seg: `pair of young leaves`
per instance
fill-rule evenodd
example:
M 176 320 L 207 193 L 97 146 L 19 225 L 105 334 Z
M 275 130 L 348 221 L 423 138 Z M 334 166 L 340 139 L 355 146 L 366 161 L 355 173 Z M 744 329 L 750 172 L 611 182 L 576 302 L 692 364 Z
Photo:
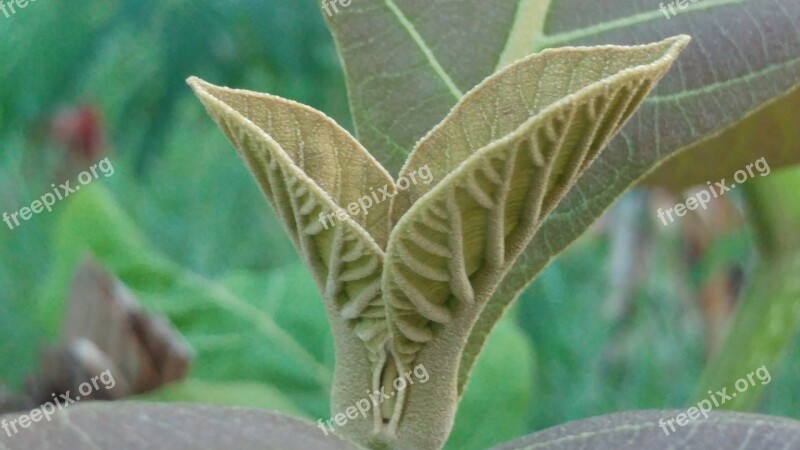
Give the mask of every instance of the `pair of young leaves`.
M 379 389 L 388 375 L 409 370 L 415 364 L 438 366 L 435 360 L 450 359 L 452 374 L 431 373 L 448 380 L 444 385 L 460 394 L 467 377 L 458 375 L 459 358 L 474 324 L 492 294 L 545 219 L 665 73 L 689 39 L 679 35 L 654 44 L 632 47 L 611 46 L 547 50 L 523 59 L 489 77 L 464 96 L 443 121 L 417 143 L 397 178 L 407 177 L 400 190 L 391 175 L 349 133 L 319 111 L 275 96 L 213 86 L 194 77 L 187 81 L 249 167 L 313 275 L 325 301 L 337 345 L 337 378 L 350 375 L 368 360 L 372 389 Z M 408 388 L 384 407 L 383 416 L 391 433 L 397 429 Z M 372 205 L 353 215 L 336 212 L 367 198 Z M 411 176 L 424 167 L 434 176 L 429 185 Z M 362 385 L 341 395 L 364 397 Z M 404 117 L 397 117 L 393 126 L 402 128 Z M 384 422 L 375 414 L 376 429 Z M 432 346 L 437 339 L 447 345 Z

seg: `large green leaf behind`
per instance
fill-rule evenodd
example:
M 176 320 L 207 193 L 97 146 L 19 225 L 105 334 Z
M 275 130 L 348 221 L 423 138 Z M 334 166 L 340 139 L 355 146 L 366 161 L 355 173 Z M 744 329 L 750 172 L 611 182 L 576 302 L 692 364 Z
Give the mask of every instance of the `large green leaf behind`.
M 529 53 L 551 47 L 600 44 L 639 44 L 681 33 L 692 35 L 693 41 L 671 71 L 625 127 L 550 216 L 504 280 L 475 327 L 461 366 L 466 375 L 483 340 L 504 309 L 543 267 L 587 228 L 621 193 L 659 165 L 664 160 L 732 126 L 795 88 L 800 80 L 800 3 L 790 0 L 705 0 L 668 19 L 648 0 L 615 0 L 602 3 L 570 0 L 504 2 L 501 7 L 478 0 L 465 1 L 445 0 L 422 3 L 410 0 L 364 0 L 328 19 L 345 68 L 353 113 L 359 138 L 395 174 L 399 166 L 398 152 L 406 152 L 445 115 L 472 82 Z M 709 178 L 726 173 L 743 159 L 755 159 L 748 148 L 741 158 L 718 157 L 709 166 Z M 495 51 L 496 66 L 491 68 L 478 48 Z M 483 47 L 473 43 L 478 35 L 492 36 Z M 756 152 L 761 157 L 771 149 L 759 148 Z M 460 37 L 469 44 L 453 44 Z M 400 91 L 403 100 L 393 101 Z M 506 36 L 505 45 L 496 42 Z M 371 39 L 379 35 L 388 39 Z

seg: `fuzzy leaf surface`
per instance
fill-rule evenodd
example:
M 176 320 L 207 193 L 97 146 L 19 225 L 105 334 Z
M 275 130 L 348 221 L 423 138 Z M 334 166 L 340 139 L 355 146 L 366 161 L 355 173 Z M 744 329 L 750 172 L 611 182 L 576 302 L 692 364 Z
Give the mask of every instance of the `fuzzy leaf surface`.
M 457 403 L 467 379 L 459 374 L 460 360 L 473 327 L 499 283 L 546 218 L 671 65 L 689 39 L 684 35 L 650 45 L 634 47 L 561 48 L 534 55 L 506 68 L 479 85 L 419 144 L 408 165 L 409 171 L 417 164 L 428 164 L 436 181 L 428 186 L 415 185 L 396 196 L 399 219 L 390 237 L 383 274 L 383 290 L 392 338 L 390 346 L 400 372 L 420 364 L 436 375 L 430 382 L 398 393 L 394 418 L 402 414 L 403 420 L 398 427 L 398 439 L 409 448 L 436 448 L 447 435 Z M 437 398 L 437 407 L 431 407 L 429 398 Z M 403 215 L 404 204 L 412 204 Z
M 316 110 L 278 97 L 246 91 L 218 87 L 191 77 L 188 82 L 210 114 L 238 151 L 281 220 L 316 282 L 325 302 L 337 341 L 350 343 L 339 348 L 354 355 L 364 353 L 351 343 L 353 331 L 366 345 L 369 360 L 376 364 L 380 359 L 388 333 L 380 287 L 384 254 L 383 249 L 389 233 L 388 202 L 378 203 L 363 214 L 342 214 L 341 210 L 356 202 L 366 192 L 383 188 L 394 190 L 393 180 L 357 141 L 334 122 Z M 323 221 L 322 217 L 332 213 L 334 217 Z
M 460 313 L 466 327 L 472 323 L 489 297 L 546 218 L 671 65 L 689 40 L 684 35 L 646 46 L 573 48 L 550 50 L 528 57 L 487 79 L 464 97 L 447 118 L 420 141 L 401 173 L 401 177 L 427 165 L 433 175 L 434 184 L 413 184 L 394 198 L 392 215 L 398 222 L 391 235 L 384 272 L 384 289 L 396 352 L 406 366 L 412 364 L 417 352 Z
M 651 101 L 658 101 L 661 128 L 649 123 L 631 123 L 623 134 L 629 134 L 627 143 L 621 138 L 610 145 L 613 152 L 628 152 L 630 148 L 655 154 L 661 160 L 734 124 L 800 85 L 800 4 L 793 0 L 710 0 L 665 12 L 648 0 L 611 0 L 597 3 L 580 0 L 511 0 L 500 2 L 477 0 L 361 0 L 327 18 L 345 69 L 357 136 L 393 174 L 397 172 L 414 144 L 444 117 L 461 96 L 488 75 L 515 60 L 542 49 L 575 45 L 635 45 L 659 40 L 671 35 L 686 34 L 695 38 L 678 67 L 657 90 Z M 785 148 L 747 149 L 721 160 L 702 155 L 682 154 L 683 163 L 663 168 L 673 174 L 676 167 L 714 160 L 706 170 L 717 175 L 738 167 L 740 159 L 771 154 L 784 165 L 800 163 L 800 151 L 789 154 Z M 381 39 L 366 39 L 380 34 Z
M 699 415 L 699 420 L 690 420 L 686 426 L 671 430 L 666 420 L 674 419 L 677 414 L 687 411 L 641 411 L 612 414 L 573 422 L 547 429 L 494 448 L 494 450 L 573 450 L 589 448 L 599 450 L 643 450 L 673 448 L 688 450 L 722 449 L 757 450 L 791 448 L 800 441 L 800 422 L 787 418 L 717 411 L 711 411 L 707 420 Z M 661 419 L 670 434 L 665 433 L 659 424 Z
M 405 154 L 455 105 L 472 84 L 519 58 L 541 49 L 569 45 L 640 44 L 683 33 L 693 36 L 693 43 L 638 111 L 543 224 L 542 228 L 504 279 L 473 330 L 461 364 L 464 381 L 491 328 L 508 306 L 544 266 L 586 230 L 623 192 L 670 157 L 692 147 L 760 111 L 765 105 L 797 88 L 800 76 L 800 2 L 793 0 L 707 0 L 693 4 L 668 20 L 650 0 L 611 0 L 597 3 L 583 0 L 511 0 L 497 3 L 480 0 L 361 0 L 328 19 L 346 73 L 350 102 L 358 137 L 392 173 L 399 172 Z M 776 165 L 799 161 L 800 153 L 794 148 L 778 147 L 769 139 L 761 145 L 745 147 L 746 153 L 708 157 L 714 150 L 694 149 L 678 157 L 692 158 L 693 154 L 714 164 L 702 163 L 711 180 L 722 177 L 761 156 L 776 153 Z M 793 115 L 780 117 L 780 129 L 795 130 Z M 764 126 L 753 126 L 750 142 L 759 142 Z M 681 185 L 680 177 L 668 175 L 654 180 L 669 180 L 669 186 Z M 665 167 L 702 167 L 700 162 L 688 162 Z M 699 177 L 693 176 L 686 181 L 695 184 Z M 387 39 L 369 39 L 380 34 Z
M 150 450 L 154 448 L 177 450 L 224 449 L 253 449 L 296 450 L 314 449 L 327 450 L 355 450 L 359 448 L 333 435 L 327 436 L 314 424 L 263 410 L 178 404 L 163 405 L 134 402 L 109 402 L 78 405 L 56 412 L 49 421 L 34 422 L 26 429 L 18 428 L 21 433 L 10 436 L 4 431 L 0 436 L 0 446 L 3 450 L 54 449 L 91 450 L 103 449 Z M 18 419 L 17 414 L 2 417 L 7 420 Z

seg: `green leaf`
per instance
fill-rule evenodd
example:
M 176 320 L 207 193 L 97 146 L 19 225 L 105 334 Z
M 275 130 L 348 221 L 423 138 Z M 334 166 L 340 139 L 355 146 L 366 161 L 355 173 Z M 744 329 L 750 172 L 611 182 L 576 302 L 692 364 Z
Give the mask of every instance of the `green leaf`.
M 636 170 L 635 178 L 641 177 L 655 163 L 727 128 L 797 86 L 800 79 L 800 37 L 795 26 L 800 17 L 800 6 L 794 0 L 707 0 L 676 11 L 678 16 L 667 18 L 656 4 L 643 4 L 636 0 L 595 3 L 578 0 L 509 0 L 501 3 L 472 0 L 423 4 L 406 0 L 363 0 L 327 18 L 345 71 L 358 138 L 394 174 L 416 141 L 443 118 L 464 92 L 498 69 L 533 52 L 552 47 L 608 44 L 633 45 L 659 40 L 671 35 L 688 34 L 695 39 L 678 65 L 648 102 L 652 110 L 640 114 L 642 120 L 631 123 L 610 149 L 619 158 L 627 156 L 630 150 L 651 152 Z M 713 171 L 738 167 L 717 158 Z M 364 40 L 364 36 L 378 36 L 383 38 Z M 800 162 L 796 153 L 789 162 Z M 754 156 L 761 150 L 748 150 Z M 470 30 L 459 34 L 452 30 Z
M 391 344 L 399 372 L 419 363 L 438 375 L 430 383 L 414 387 L 414 392 L 398 391 L 396 411 L 406 408 L 417 410 L 414 419 L 405 416 L 397 432 L 401 439 L 435 443 L 446 436 L 454 410 L 469 372 L 458 364 L 473 326 L 500 282 L 546 218 L 658 80 L 663 76 L 689 38 L 675 37 L 652 45 L 636 47 L 608 47 L 554 50 L 534 55 L 506 68 L 484 82 L 462 99 L 453 112 L 418 145 L 401 174 L 429 164 L 436 184 L 411 186 L 397 197 L 401 215 L 404 204 L 412 204 L 391 232 L 383 275 L 383 289 L 392 336 Z M 426 400 L 435 395 L 445 404 L 435 410 L 425 406 Z M 394 427 L 400 415 L 397 411 L 388 426 Z M 480 347 L 469 349 L 473 358 Z
M 481 450 L 522 435 L 529 430 L 527 422 L 527 412 L 533 397 L 534 371 L 534 355 L 532 345 L 510 316 L 506 316 L 495 328 L 488 340 L 477 362 L 458 408 L 453 431 L 446 444 L 445 449 L 464 450 L 470 449 Z M 491 411 L 491 416 L 487 418 L 487 411 Z
M 393 179 L 359 142 L 331 119 L 313 108 L 274 96 L 247 91 L 218 87 L 193 77 L 187 81 L 203 104 L 247 164 L 270 203 L 276 210 L 298 246 L 303 242 L 301 230 L 308 234 L 313 232 L 307 228 L 325 228 L 316 213 L 321 210 L 334 211 L 358 202 L 365 193 L 385 187 L 394 192 Z M 348 213 L 344 224 L 355 233 L 366 231 L 369 235 L 362 237 L 366 245 L 376 241 L 381 248 L 385 247 L 389 232 L 388 212 L 389 204 L 378 202 L 359 214 Z M 296 220 L 311 216 L 313 221 L 297 223 Z
M 481 0 L 416 3 L 398 0 L 367 0 L 356 2 L 327 18 L 337 44 L 348 85 L 350 103 L 358 138 L 392 174 L 398 173 L 414 143 L 444 118 L 464 93 L 495 71 L 498 58 L 503 49 L 516 8 L 515 1 L 489 2 Z M 480 30 L 480 32 L 451 32 L 455 30 Z
M 500 67 L 533 51 L 566 45 L 639 44 L 681 33 L 692 35 L 694 40 L 677 64 L 608 147 L 546 221 L 505 278 L 473 328 L 460 366 L 466 375 L 490 328 L 519 293 L 551 259 L 577 238 L 623 192 L 666 159 L 722 131 L 799 85 L 800 75 L 800 33 L 796 30 L 800 15 L 800 3 L 793 0 L 703 0 L 667 20 L 655 5 L 629 0 L 599 3 L 582 0 L 510 0 L 502 3 L 473 0 L 427 4 L 397 0 L 365 0 L 346 8 L 328 19 L 346 73 L 351 105 L 358 137 L 393 174 L 398 171 L 405 153 L 452 109 L 459 97 L 449 86 L 453 84 L 462 92 Z M 726 170 L 728 158 L 713 157 L 714 169 Z M 798 153 L 790 147 L 788 156 L 779 160 L 797 161 Z M 753 146 L 761 156 L 775 149 Z M 795 115 L 784 115 L 781 123 L 785 126 Z M 378 34 L 386 39 L 364 39 Z M 496 68 L 485 61 L 497 60 Z M 739 170 L 738 158 L 731 158 Z M 455 34 L 454 29 L 470 31 Z
M 197 354 L 190 377 L 207 381 L 251 381 L 278 386 L 307 414 L 321 417 L 329 414 L 329 391 L 332 378 L 331 336 L 327 326 L 323 307 L 307 272 L 300 265 L 272 271 L 269 276 L 235 275 L 221 281 L 211 280 L 183 269 L 165 258 L 149 244 L 107 191 L 94 184 L 68 200 L 56 229 L 53 251 L 57 258 L 49 276 L 50 282 L 41 295 L 40 309 L 51 324 L 44 328 L 57 330 L 72 273 L 85 253 L 91 253 L 135 292 L 148 311 L 164 314 L 173 322 Z M 237 367 L 236 373 L 231 373 L 229 367 Z
M 676 156 L 667 160 L 664 164 L 641 181 L 640 185 L 657 186 L 678 192 L 693 186 L 704 185 L 709 181 L 714 182 L 724 179 L 733 180 L 736 171 L 745 169 L 762 157 L 772 170 L 800 163 L 800 129 L 797 125 L 796 115 L 800 105 L 800 87 L 796 87 L 792 91 L 759 110 L 719 135 L 698 143 L 682 151 Z
M 338 405 L 340 401 L 348 406 L 352 399 L 362 397 L 365 389 L 380 389 L 380 370 L 387 360 L 385 344 L 389 336 L 380 288 L 385 246 L 389 232 L 389 202 L 378 202 L 367 209 L 365 198 L 372 204 L 372 193 L 381 190 L 395 191 L 393 180 L 359 143 L 333 121 L 312 108 L 268 95 L 217 87 L 191 77 L 188 82 L 213 118 L 236 148 L 284 225 L 312 275 L 325 302 L 336 343 L 337 363 L 333 404 Z M 355 214 L 360 201 L 362 206 L 361 214 Z
M 486 79 L 464 96 L 443 121 L 426 134 L 413 149 L 397 179 L 410 178 L 423 168 L 430 169 L 434 183 L 412 183 L 392 199 L 392 218 L 395 223 L 418 199 L 434 189 L 444 177 L 457 170 L 462 163 L 487 146 L 501 140 L 512 141 L 520 134 L 534 135 L 546 144 L 537 141 L 530 145 L 541 145 L 535 158 L 548 159 L 550 151 L 559 154 L 547 175 L 551 180 L 542 188 L 544 192 L 566 191 L 597 156 L 600 149 L 610 140 L 670 66 L 676 56 L 687 44 L 688 38 L 680 37 L 641 47 L 619 47 L 613 46 L 548 50 L 521 60 Z M 572 101 L 583 105 L 584 110 L 570 111 Z M 557 144 L 567 147 L 564 151 L 548 148 Z M 548 123 L 546 113 L 558 116 Z
M 712 411 L 706 420 L 695 410 L 698 420 L 691 420 L 683 427 L 676 426 L 673 432 L 666 421 L 670 420 L 676 425 L 675 416 L 682 413 L 686 416 L 686 411 L 639 411 L 613 414 L 572 422 L 535 433 L 524 438 L 496 447 L 495 450 L 571 450 L 584 449 L 607 450 L 643 450 L 673 448 L 688 450 L 700 450 L 726 448 L 749 450 L 781 448 L 800 439 L 800 422 L 790 419 L 760 415 Z M 662 430 L 663 426 L 669 433 Z
M 356 450 L 358 447 L 332 435 L 325 434 L 314 424 L 263 410 L 191 405 L 159 405 L 134 402 L 98 402 L 79 405 L 55 412 L 47 422 L 42 415 L 25 430 L 18 426 L 19 434 L 0 433 L 0 448 L 11 450 L 55 448 L 72 449 L 102 449 L 123 448 L 127 450 L 180 449 L 281 449 Z M 7 421 L 20 418 L 17 414 L 2 417 Z
M 302 414 L 292 401 L 277 389 L 268 385 L 250 382 L 233 382 L 223 383 L 207 382 L 199 380 L 187 380 L 187 381 L 171 384 L 149 393 L 137 396 L 135 401 L 196 403 L 210 405 L 256 408 L 271 410 L 300 417 Z
M 339 313 L 331 317 L 331 322 L 352 321 L 351 327 L 356 328 L 375 354 L 379 353 L 388 332 L 371 329 L 381 324 L 384 315 L 379 293 L 383 254 L 389 232 L 389 202 L 378 202 L 356 214 L 334 214 L 360 201 L 368 192 L 383 188 L 394 192 L 394 181 L 357 141 L 333 121 L 312 108 L 269 95 L 217 87 L 192 77 L 188 82 L 247 164 L 265 195 L 278 214 L 318 285 L 329 308 Z M 324 217 L 333 210 L 333 216 Z

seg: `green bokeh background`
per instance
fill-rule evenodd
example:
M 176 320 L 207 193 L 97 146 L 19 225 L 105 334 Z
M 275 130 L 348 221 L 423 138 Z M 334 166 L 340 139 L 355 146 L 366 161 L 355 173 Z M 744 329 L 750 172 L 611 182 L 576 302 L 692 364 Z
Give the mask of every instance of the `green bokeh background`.
M 157 401 L 192 401 L 271 408 L 315 420 L 330 417 L 328 398 L 334 355 L 321 301 L 284 232 L 235 153 L 184 83 L 192 74 L 217 84 L 268 92 L 317 107 L 352 131 L 344 81 L 330 34 L 315 0 L 89 0 L 82 2 L 36 2 L 9 18 L 0 15 L 0 211 L 16 211 L 49 190 L 50 183 L 64 182 L 60 168 L 69 150 L 48 135 L 49 124 L 60 109 L 87 104 L 101 113 L 114 173 L 13 230 L 0 227 L 0 382 L 20 391 L 26 376 L 36 371 L 40 349 L 57 335 L 71 275 L 87 250 L 132 288 L 148 310 L 169 316 L 198 354 L 188 382 L 147 396 Z M 707 358 L 704 328 L 694 294 L 711 272 L 741 266 L 746 280 L 754 258 L 753 238 L 745 226 L 716 237 L 697 261 L 687 265 L 679 227 L 662 228 L 649 213 L 636 222 L 650 242 L 646 269 L 629 294 L 629 308 L 621 315 L 608 315 L 604 304 L 619 289 L 608 280 L 613 225 L 624 205 L 644 206 L 652 192 L 637 192 L 624 198 L 600 223 L 551 264 L 526 291 L 489 339 L 460 407 L 449 448 L 481 448 L 570 420 L 623 410 L 685 407 L 691 400 Z M 796 343 L 787 345 L 756 410 L 800 418 L 800 357 Z

